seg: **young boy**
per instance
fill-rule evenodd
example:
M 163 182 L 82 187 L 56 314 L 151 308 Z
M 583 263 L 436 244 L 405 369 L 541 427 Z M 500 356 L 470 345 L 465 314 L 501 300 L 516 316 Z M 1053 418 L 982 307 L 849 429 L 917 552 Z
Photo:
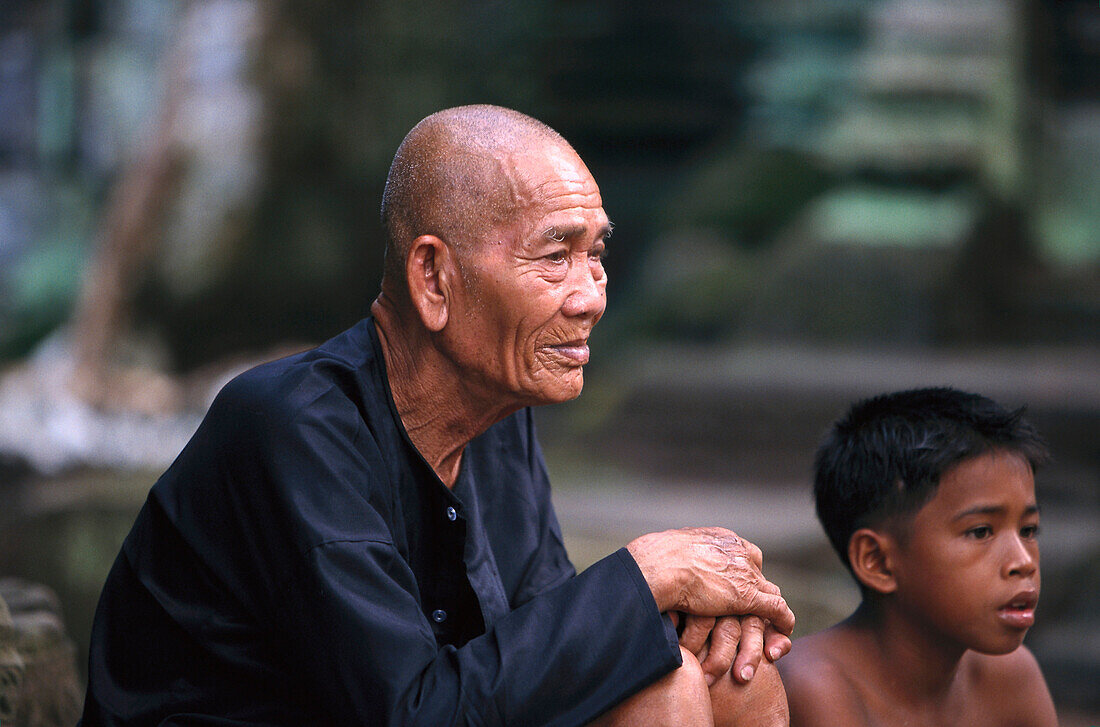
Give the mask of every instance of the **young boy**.
M 777 663 L 788 693 L 792 727 L 887 725 L 1045 726 L 1058 724 L 1053 704 L 1037 662 L 1022 642 L 1033 621 L 1039 590 L 1038 512 L 1032 469 L 1048 457 L 1045 444 L 1019 411 L 1009 412 L 985 397 L 940 387 L 889 394 L 858 403 L 832 429 L 817 452 L 814 490 L 818 515 L 832 544 L 859 584 L 863 601 L 850 617 L 828 630 L 797 640 L 789 656 Z

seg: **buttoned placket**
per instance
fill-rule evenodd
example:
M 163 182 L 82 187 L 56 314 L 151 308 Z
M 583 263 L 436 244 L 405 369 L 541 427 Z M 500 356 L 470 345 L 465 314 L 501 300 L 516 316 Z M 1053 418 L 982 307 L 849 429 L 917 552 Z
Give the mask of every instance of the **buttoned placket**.
M 437 608 L 431 612 L 431 619 L 437 624 L 441 625 L 448 619 L 448 614 L 446 610 L 441 608 Z M 444 511 L 445 518 L 451 523 L 455 523 L 458 518 L 458 511 L 454 506 L 448 505 Z

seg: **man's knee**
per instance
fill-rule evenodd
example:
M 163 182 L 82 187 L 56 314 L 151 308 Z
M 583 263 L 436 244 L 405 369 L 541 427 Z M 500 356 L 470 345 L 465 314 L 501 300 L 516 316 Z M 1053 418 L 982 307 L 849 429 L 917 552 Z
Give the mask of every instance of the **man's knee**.
M 682 647 L 683 664 L 653 684 L 639 692 L 592 723 L 589 727 L 611 727 L 644 725 L 678 727 L 685 725 L 701 725 L 705 727 L 713 724 L 711 695 L 706 684 L 704 674 L 697 658 Z
M 697 657 L 681 645 L 682 665 L 659 681 L 653 686 L 662 685 L 662 691 L 666 692 L 677 701 L 692 703 L 700 703 L 709 705 L 710 696 L 704 672 Z
M 789 723 L 789 712 L 784 688 L 777 668 L 770 662 L 763 659 L 753 679 L 747 684 L 738 683 L 728 672 L 711 687 L 710 692 L 713 702 L 714 724 L 720 727 L 787 727 Z

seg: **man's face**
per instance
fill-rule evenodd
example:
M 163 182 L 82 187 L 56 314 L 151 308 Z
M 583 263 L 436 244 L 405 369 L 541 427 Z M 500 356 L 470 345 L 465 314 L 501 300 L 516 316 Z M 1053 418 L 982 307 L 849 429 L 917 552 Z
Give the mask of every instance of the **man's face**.
M 1012 453 L 994 452 L 961 462 L 943 475 L 934 497 L 912 518 L 896 562 L 897 596 L 911 619 L 964 647 L 991 654 L 1003 654 L 1018 648 L 1033 621 L 1040 586 L 1038 536 L 1039 517 L 1031 468 L 1024 458 Z
M 604 311 L 606 278 L 601 261 L 610 227 L 597 185 L 582 161 L 569 148 L 548 143 L 521 155 L 509 155 L 500 161 L 516 211 L 505 216 L 509 219 L 460 257 L 462 273 L 449 324 L 452 352 L 480 390 L 517 406 L 562 402 L 579 396 L 583 383 L 583 367 L 589 360 L 588 338 Z

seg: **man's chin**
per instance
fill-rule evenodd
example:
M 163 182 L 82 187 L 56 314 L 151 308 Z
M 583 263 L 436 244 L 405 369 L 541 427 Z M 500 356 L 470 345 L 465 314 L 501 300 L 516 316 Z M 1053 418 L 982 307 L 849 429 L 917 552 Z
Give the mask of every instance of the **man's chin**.
M 574 373 L 558 378 L 551 384 L 539 387 L 534 404 L 539 405 L 544 405 L 567 402 L 577 398 L 581 394 L 583 387 L 583 373 L 580 367 L 577 367 Z

